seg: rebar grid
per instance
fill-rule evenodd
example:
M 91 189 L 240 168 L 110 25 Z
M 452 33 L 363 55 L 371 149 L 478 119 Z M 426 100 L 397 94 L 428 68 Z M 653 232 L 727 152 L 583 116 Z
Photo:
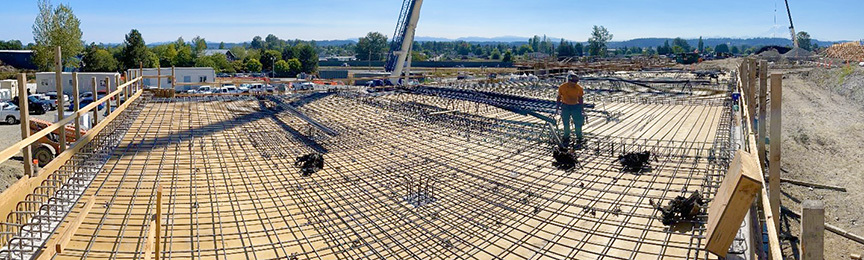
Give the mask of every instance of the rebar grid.
M 550 138 L 543 121 L 488 105 L 433 96 L 393 93 L 384 95 L 299 95 L 259 97 L 203 97 L 149 100 L 84 195 L 96 195 L 98 207 L 90 211 L 60 258 L 128 259 L 139 258 L 153 212 L 157 183 L 165 186 L 161 257 L 173 258 L 338 259 L 370 258 L 407 259 L 571 258 L 576 259 L 712 259 L 703 249 L 705 215 L 689 225 L 672 229 L 661 224 L 648 200 L 658 203 L 697 189 L 711 199 L 728 164 L 729 108 L 712 103 L 723 103 L 727 96 L 714 97 L 711 104 L 685 103 L 670 105 L 647 102 L 603 102 L 590 114 L 585 129 L 589 140 L 578 153 L 579 168 L 566 172 L 552 167 Z M 623 171 L 615 159 L 622 153 L 647 150 L 657 155 L 651 169 L 635 174 Z M 303 178 L 293 165 L 294 157 L 324 150 L 325 169 Z M 423 203 L 412 203 L 407 198 L 421 193 L 431 198 Z M 331 129 L 339 135 L 331 135 L 320 129 Z M 313 118 L 318 126 L 307 123 Z

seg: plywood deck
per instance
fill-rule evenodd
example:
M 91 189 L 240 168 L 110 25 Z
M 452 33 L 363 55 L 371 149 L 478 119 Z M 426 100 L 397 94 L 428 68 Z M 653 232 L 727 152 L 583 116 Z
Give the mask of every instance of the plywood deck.
M 704 229 L 700 224 L 671 230 L 660 222 L 648 200 L 665 202 L 685 192 L 713 193 L 723 166 L 711 156 L 725 109 L 717 106 L 605 103 L 604 111 L 621 113 L 615 122 L 590 112 L 585 130 L 590 139 L 585 149 L 578 150 L 581 168 L 568 172 L 552 167 L 551 148 L 539 133 L 546 131 L 538 119 L 487 106 L 458 101 L 445 105 L 433 98 L 398 94 L 375 97 L 324 96 L 297 106 L 300 111 L 340 133 L 329 137 L 292 114 L 273 109 L 277 104 L 248 97 L 154 99 L 149 102 L 84 196 L 96 195 L 96 203 L 58 259 L 142 259 L 148 224 L 155 211 L 155 193 L 158 183 L 164 186 L 162 257 L 181 259 L 272 259 L 276 258 L 319 259 L 450 259 L 461 258 L 484 259 L 711 259 L 702 249 Z M 616 160 L 621 151 L 651 150 L 660 155 L 650 171 L 638 175 L 621 171 Z M 293 159 L 316 150 L 325 152 L 325 169 L 303 178 Z M 431 204 L 417 207 L 406 202 L 405 197 L 418 190 L 436 198 Z M 409 104 L 426 104 L 457 112 L 430 116 L 428 107 Z M 286 103 L 298 101 L 302 96 L 279 96 Z M 67 220 L 81 213 L 71 212 Z

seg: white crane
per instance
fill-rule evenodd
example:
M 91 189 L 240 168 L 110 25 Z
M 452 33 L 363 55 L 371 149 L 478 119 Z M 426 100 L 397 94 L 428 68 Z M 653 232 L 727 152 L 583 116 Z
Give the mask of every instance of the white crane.
M 410 68 L 411 51 L 414 40 L 415 32 L 419 19 L 420 12 L 423 0 L 403 0 L 402 11 L 391 43 L 391 47 L 387 62 L 385 65 L 385 70 L 391 73 L 390 79 L 393 80 L 400 78 L 406 67 Z M 409 76 L 407 72 L 405 76 Z

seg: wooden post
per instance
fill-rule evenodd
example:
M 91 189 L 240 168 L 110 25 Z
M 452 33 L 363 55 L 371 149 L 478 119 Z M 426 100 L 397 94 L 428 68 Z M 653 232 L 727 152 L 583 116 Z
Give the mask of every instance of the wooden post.
M 95 103 L 99 100 L 98 93 L 98 86 L 96 77 L 92 77 L 91 81 L 92 85 L 93 101 Z M 92 125 L 94 126 L 98 124 L 98 119 L 99 111 L 98 104 L 94 110 L 93 108 L 93 121 Z
M 23 140 L 30 136 L 29 119 L 29 109 L 26 82 L 26 74 L 22 73 L 18 75 L 18 93 L 19 103 L 18 103 L 20 115 L 19 119 L 21 128 L 21 136 Z M 24 172 L 26 175 L 31 177 L 35 176 L 33 165 L 33 161 L 31 149 L 32 145 L 28 145 L 22 149 Z
M 107 76 L 105 77 L 106 89 L 106 96 L 109 96 L 112 92 L 110 84 L 111 81 L 109 76 Z M 108 115 L 112 113 L 112 105 L 111 98 L 109 98 L 106 103 L 107 103 L 106 111 L 106 115 Z
M 759 97 L 758 95 L 759 108 L 757 140 L 757 148 L 760 165 L 763 169 L 766 161 L 766 143 L 765 143 L 767 127 L 767 100 L 768 70 L 768 64 L 766 60 L 762 60 L 760 63 L 759 78 Z
M 748 105 L 749 111 L 751 131 L 756 131 L 756 126 L 753 124 L 756 120 L 756 61 L 753 59 L 748 59 L 748 77 L 747 79 L 749 87 L 748 90 Z
M 160 254 L 161 230 L 162 208 L 163 187 L 160 183 L 157 187 L 156 207 L 155 224 L 156 224 L 155 229 L 156 235 L 155 233 L 154 260 L 159 260 L 161 255 Z
M 161 86 L 161 66 L 160 68 L 157 64 L 157 75 L 156 80 L 157 78 L 157 89 L 161 90 L 162 89 Z
M 771 99 L 770 140 L 769 173 L 769 198 L 775 224 L 775 226 L 779 231 L 780 199 L 780 188 L 781 156 L 781 126 L 782 83 L 782 74 L 771 74 Z
M 176 70 L 175 66 L 172 66 L 171 73 L 171 84 L 172 88 L 176 93 Z
M 804 200 L 802 204 L 801 229 L 801 233 L 800 237 L 801 241 L 800 247 L 802 260 L 823 260 L 824 246 L 824 233 L 825 229 L 824 218 L 824 205 L 822 201 L 810 200 Z
M 80 101 L 78 73 L 73 71 L 72 76 L 72 82 L 73 92 L 72 90 L 73 98 L 73 111 L 76 112 L 74 121 L 76 141 L 82 139 L 80 134 L 81 130 L 80 121 L 80 117 L 77 113 L 80 108 Z
M 139 75 L 137 76 L 141 77 L 141 81 L 139 81 L 138 86 L 139 86 L 139 90 L 143 89 L 147 86 L 144 86 L 143 81 L 143 75 L 144 77 L 143 68 L 143 62 L 139 62 Z
M 57 45 L 55 53 L 55 60 L 56 64 L 55 69 L 55 85 L 58 98 L 57 99 L 57 105 L 58 121 L 62 121 L 64 118 L 62 106 L 63 104 L 63 97 L 62 74 L 62 62 L 61 47 Z M 58 132 L 59 140 L 59 147 L 58 154 L 64 152 L 67 146 L 66 139 L 66 134 L 65 127 L 60 127 Z
M 114 76 L 115 90 L 121 90 L 120 87 L 120 75 L 118 74 Z M 123 95 L 121 100 L 121 95 L 118 95 L 117 98 L 117 102 L 116 102 L 118 106 L 119 107 L 121 103 L 125 103 L 125 101 L 127 97 L 124 95 Z M 124 94 L 122 90 L 120 94 Z

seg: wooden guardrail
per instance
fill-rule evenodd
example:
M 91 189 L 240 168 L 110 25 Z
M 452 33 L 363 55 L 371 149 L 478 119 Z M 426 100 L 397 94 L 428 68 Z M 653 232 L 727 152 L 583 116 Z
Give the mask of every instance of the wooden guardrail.
M 57 186 L 53 180 L 56 171 L 91 141 L 123 111 L 134 101 L 142 95 L 140 82 L 142 78 L 138 77 L 118 86 L 117 89 L 85 107 L 76 109 L 72 114 L 47 127 L 0 151 L 0 163 L 8 161 L 20 151 L 25 153 L 24 158 L 29 158 L 28 153 L 31 146 L 41 145 L 38 140 L 60 129 L 65 129 L 66 125 L 74 121 L 79 122 L 83 115 L 98 110 L 98 106 L 104 103 L 109 104 L 108 108 L 109 114 L 106 118 L 99 122 L 68 148 L 64 150 L 54 159 L 34 174 L 30 170 L 33 165 L 28 159 L 23 162 L 25 171 L 24 176 L 0 194 L 0 217 L 5 228 L 0 239 L 0 247 L 5 246 L 21 225 L 29 221 L 29 217 L 19 218 L 13 218 L 13 214 L 17 211 L 21 211 L 22 203 L 38 189 L 44 186 Z M 18 100 L 22 105 L 22 125 L 29 120 L 25 106 L 27 101 L 26 97 Z M 112 99 L 116 102 L 117 108 L 112 110 L 110 106 Z M 21 73 L 18 80 L 23 81 L 27 76 Z M 63 113 L 62 103 L 58 111 L 58 113 Z M 19 88 L 25 88 L 27 84 L 19 84 Z M 27 89 L 22 89 L 18 91 L 25 94 Z M 45 184 L 47 180 L 53 184 Z M 120 104 L 121 96 L 124 102 Z M 41 194 L 50 196 L 54 194 Z M 127 95 L 134 92 L 132 96 Z
M 739 67 L 738 82 L 736 88 L 742 95 L 741 99 L 742 121 L 746 123 L 742 129 L 747 137 L 747 152 L 757 158 L 765 158 L 757 154 L 757 132 L 751 127 L 754 121 L 756 96 L 755 91 L 756 84 L 755 75 L 756 68 L 754 61 L 747 59 Z M 779 196 L 779 172 L 771 172 L 772 176 L 776 174 L 776 178 L 769 177 L 769 181 L 765 181 L 763 167 L 757 167 L 759 171 L 758 175 L 762 178 L 762 182 L 767 184 L 762 187 L 758 200 L 765 216 L 764 220 L 767 230 L 769 250 L 769 259 L 776 260 L 782 260 L 783 256 L 779 239 L 779 201 L 777 206 L 778 210 L 774 211 L 771 196 Z M 779 121 L 781 98 L 782 78 L 780 74 L 772 74 L 771 78 L 772 98 L 772 121 L 777 117 Z M 778 120 L 777 126 L 772 125 L 771 130 L 772 158 L 776 151 L 776 164 L 779 170 L 780 125 Z M 768 70 L 766 63 L 762 70 Z M 759 124 L 767 123 L 760 120 Z M 760 166 L 765 164 L 761 160 Z M 764 135 L 758 137 L 764 139 Z

